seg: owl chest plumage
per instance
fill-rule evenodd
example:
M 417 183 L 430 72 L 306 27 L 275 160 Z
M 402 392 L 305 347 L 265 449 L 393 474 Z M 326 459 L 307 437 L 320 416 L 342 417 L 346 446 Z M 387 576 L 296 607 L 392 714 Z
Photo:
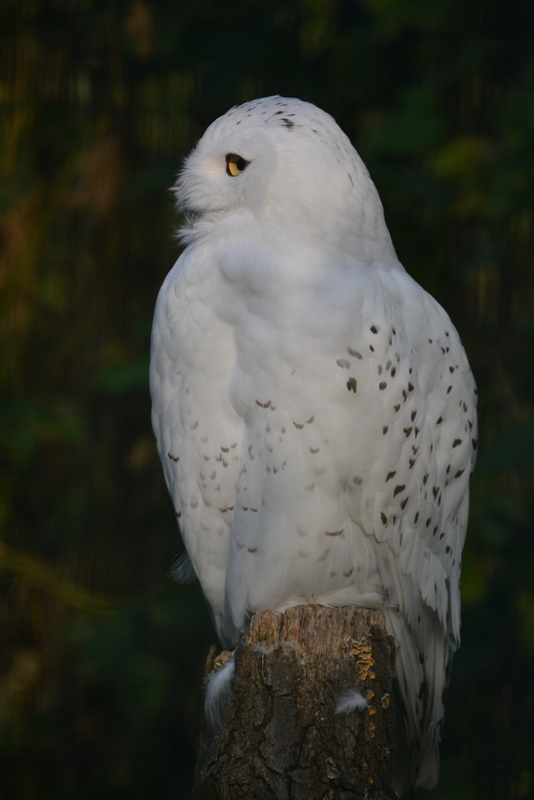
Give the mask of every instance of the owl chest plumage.
M 436 437 L 425 430 L 431 398 L 424 385 L 436 376 L 420 376 L 419 358 L 408 338 L 402 310 L 369 266 L 343 263 L 336 267 L 310 262 L 305 284 L 283 259 L 248 260 L 246 247 L 215 255 L 207 247 L 192 249 L 180 260 L 162 288 L 154 325 L 156 359 L 152 379 L 161 385 L 161 405 L 153 410 L 159 445 L 168 484 L 188 550 L 220 630 L 241 630 L 251 609 L 314 601 L 382 605 L 388 599 L 370 536 L 386 538 L 385 515 L 391 529 L 435 503 L 423 481 Z M 420 488 L 406 493 L 409 479 Z

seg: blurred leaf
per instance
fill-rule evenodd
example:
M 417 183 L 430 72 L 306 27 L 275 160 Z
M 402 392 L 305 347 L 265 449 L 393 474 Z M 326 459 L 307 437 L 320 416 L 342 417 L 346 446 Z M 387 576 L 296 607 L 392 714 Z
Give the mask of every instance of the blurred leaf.
M 38 401 L 20 395 L 17 399 L 9 398 L 0 399 L 0 442 L 9 448 L 17 458 L 26 458 L 33 452 L 38 443 L 47 442 L 67 442 L 73 444 L 80 444 L 86 436 L 85 422 L 71 402 L 67 401 Z
M 436 146 L 444 131 L 444 124 L 440 110 L 437 95 L 431 88 L 423 86 L 412 86 L 403 90 L 398 110 L 391 115 L 370 137 L 369 144 L 372 149 L 380 153 L 396 155 L 409 156 L 427 152 Z
M 49 565 L 42 559 L 32 554 L 17 549 L 0 542 L 0 574 L 11 574 L 28 585 L 41 589 L 50 594 L 58 597 L 67 605 L 79 611 L 94 614 L 110 614 L 113 610 L 113 605 L 111 601 L 99 594 L 85 589 L 62 576 L 60 572 Z
M 97 387 L 113 395 L 122 395 L 133 391 L 141 387 L 148 388 L 148 380 L 149 360 L 147 356 L 143 356 L 131 362 L 103 367 L 96 376 L 95 380 Z

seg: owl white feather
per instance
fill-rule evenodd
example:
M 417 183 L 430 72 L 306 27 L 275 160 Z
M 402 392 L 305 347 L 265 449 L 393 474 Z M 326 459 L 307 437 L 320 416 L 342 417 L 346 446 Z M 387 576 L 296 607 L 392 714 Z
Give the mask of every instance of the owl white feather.
M 376 188 L 352 144 L 328 114 L 301 100 L 270 97 L 236 106 L 210 126 L 186 162 L 174 189 L 186 222 L 180 234 L 187 245 L 159 292 L 153 327 L 151 363 L 152 421 L 167 483 L 187 552 L 212 612 L 223 645 L 233 647 L 256 609 L 283 610 L 295 604 L 357 605 L 384 609 L 388 629 L 398 642 L 397 668 L 399 701 L 406 727 L 400 780 L 407 786 L 434 786 L 438 775 L 438 748 L 443 716 L 442 693 L 460 635 L 459 575 L 468 514 L 468 483 L 476 448 L 476 388 L 460 339 L 445 310 L 404 271 L 393 248 Z

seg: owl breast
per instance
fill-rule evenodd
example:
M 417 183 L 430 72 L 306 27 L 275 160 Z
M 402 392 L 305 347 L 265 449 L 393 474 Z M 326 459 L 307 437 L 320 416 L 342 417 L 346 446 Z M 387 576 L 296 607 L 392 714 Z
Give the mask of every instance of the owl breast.
M 306 285 L 283 261 L 270 268 L 268 259 L 255 258 L 255 269 L 247 271 L 247 248 L 240 245 L 233 253 L 191 248 L 162 287 L 155 320 L 153 379 L 161 383 L 160 400 L 153 413 L 166 477 L 190 557 L 213 611 L 218 629 L 229 642 L 239 635 L 253 609 L 282 608 L 301 601 L 382 606 L 386 598 L 369 535 L 373 530 L 375 472 L 399 460 L 404 443 L 401 437 L 389 436 L 385 453 L 376 458 L 376 441 L 384 439 L 384 420 L 395 418 L 390 387 L 406 385 L 415 359 L 403 337 L 403 327 L 394 304 L 385 299 L 377 275 L 365 268 L 360 273 L 312 260 Z M 403 404 L 404 414 L 413 414 L 413 398 Z

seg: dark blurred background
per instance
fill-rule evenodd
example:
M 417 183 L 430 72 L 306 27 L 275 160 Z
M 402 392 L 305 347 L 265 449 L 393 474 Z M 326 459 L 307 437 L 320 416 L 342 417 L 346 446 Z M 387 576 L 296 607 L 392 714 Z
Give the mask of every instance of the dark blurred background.
M 399 257 L 413 276 L 447 308 L 461 334 L 479 385 L 481 434 L 478 466 L 472 482 L 472 510 L 463 568 L 463 645 L 454 662 L 442 749 L 442 779 L 431 800 L 534 798 L 534 534 L 534 421 L 532 401 L 534 370 L 534 3 L 515 0 L 226 0 L 3 0 L 0 9 L 0 669 L 0 800 L 189 799 L 204 658 L 215 636 L 198 586 L 174 586 L 167 573 L 181 546 L 152 438 L 147 373 L 151 317 L 159 286 L 180 251 L 173 235 L 179 223 L 168 191 L 183 158 L 209 123 L 235 103 L 275 93 L 301 97 L 329 111 L 353 140 L 377 184 Z

